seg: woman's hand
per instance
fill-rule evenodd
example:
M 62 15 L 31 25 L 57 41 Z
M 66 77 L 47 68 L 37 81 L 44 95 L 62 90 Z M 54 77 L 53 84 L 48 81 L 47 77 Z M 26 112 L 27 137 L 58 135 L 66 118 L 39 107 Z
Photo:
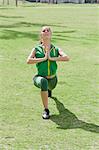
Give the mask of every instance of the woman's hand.
M 50 51 L 47 51 L 48 60 L 51 60 Z
M 49 60 L 52 61 L 69 61 L 69 57 L 67 56 L 60 56 L 58 57 L 49 57 Z
M 69 61 L 70 60 L 69 56 L 68 56 L 61 50 L 59 50 L 59 56 L 57 57 L 51 57 L 50 54 L 50 50 L 48 53 L 48 59 L 51 61 Z
M 47 60 L 48 58 L 48 50 L 47 52 L 46 50 L 44 59 Z

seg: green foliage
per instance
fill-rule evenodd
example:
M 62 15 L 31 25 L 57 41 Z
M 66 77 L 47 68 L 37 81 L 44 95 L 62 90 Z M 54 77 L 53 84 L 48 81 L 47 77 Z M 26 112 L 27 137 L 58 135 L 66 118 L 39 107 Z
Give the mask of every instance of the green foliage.
M 2 150 L 40 150 L 95 150 L 99 149 L 98 136 L 99 131 L 98 120 L 99 82 L 99 45 L 98 41 L 99 37 L 98 27 L 99 21 L 98 22 L 99 11 L 96 5 L 85 5 L 63 4 L 59 5 L 37 4 L 26 4 L 17 8 L 13 6 L 0 6 L 0 84 L 0 148 Z M 46 121 L 41 118 L 43 108 L 40 96 L 40 90 L 35 87 L 32 83 L 32 78 L 36 72 L 35 66 L 29 65 L 26 64 L 26 60 L 31 50 L 39 41 L 39 35 L 42 25 L 50 25 L 53 31 L 52 40 L 53 43 L 59 46 L 70 56 L 71 60 L 64 63 L 58 62 L 58 84 L 56 88 L 53 92 L 53 99 L 49 98 L 49 107 L 51 114 L 51 119 Z

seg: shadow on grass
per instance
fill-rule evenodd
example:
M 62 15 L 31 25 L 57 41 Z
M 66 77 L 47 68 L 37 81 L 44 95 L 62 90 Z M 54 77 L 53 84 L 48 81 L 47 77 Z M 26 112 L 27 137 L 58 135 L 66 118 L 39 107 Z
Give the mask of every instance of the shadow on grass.
M 1 30 L 2 28 L 5 29 L 1 31 L 2 36 L 1 34 L 0 39 L 7 39 L 5 40 L 13 39 L 25 37 L 32 38 L 37 40 L 39 35 L 36 35 L 39 33 L 35 32 L 30 32 L 32 33 L 27 32 L 23 32 L 12 30 L 9 29 L 14 28 L 19 28 L 26 27 L 26 28 L 30 27 L 34 28 L 37 27 L 42 28 L 42 27 L 47 25 L 52 27 L 56 26 L 54 27 L 65 27 L 67 26 L 63 26 L 59 24 L 44 24 L 36 23 L 21 21 L 22 22 L 17 22 L 17 23 L 0 25 Z M 60 31 L 55 31 L 52 39 L 54 40 L 52 41 L 60 40 L 65 41 L 63 40 L 68 41 L 69 41 L 70 36 L 66 35 L 62 35 L 68 33 L 70 34 L 76 32 L 76 30 L 64 30 L 62 31 L 58 30 Z M 0 15 L 1 18 L 24 18 L 21 16 L 8 16 Z
M 38 40 L 39 36 L 38 37 L 38 33 L 34 32 L 33 33 L 23 32 L 11 30 L 4 30 L 3 33 L 4 34 L 0 36 L 0 39 L 10 40 L 11 39 L 24 38 L 29 38 L 34 40 Z
M 10 16 L 0 15 L 0 18 L 25 18 L 22 16 Z
M 41 28 L 42 26 L 46 26 L 46 24 L 35 23 L 27 22 L 22 21 L 24 22 L 13 23 L 15 24 L 11 24 L 5 25 L 7 24 L 3 25 L 0 25 L 0 28 L 3 28 L 4 30 L 3 29 L 1 33 L 2 35 L 1 34 L 0 39 L 4 39 L 6 40 L 19 38 L 23 38 L 23 37 L 32 39 L 37 40 L 38 40 L 39 35 L 40 34 L 35 31 L 33 32 L 23 32 L 12 30 L 9 29 L 13 28 L 17 28 L 26 27 L 26 28 L 30 27 L 34 28 L 35 27 L 39 27 Z M 66 35 L 64 35 L 62 34 L 68 33 L 70 34 L 76 32 L 75 30 L 65 30 L 67 31 L 63 30 L 65 31 L 53 32 L 56 34 L 54 34 L 52 39 L 54 42 L 58 40 L 64 41 L 68 41 L 70 40 L 70 36 Z M 50 24 L 48 25 L 51 26 L 62 27 L 61 25 L 53 24 L 54 25 Z M 3 17 L 6 18 L 11 16 L 0 16 L 1 17 Z M 17 15 L 16 18 L 18 17 Z M 14 17 L 13 15 L 12 17 Z
M 22 21 L 24 22 L 20 22 L 8 25 L 0 25 L 0 28 L 9 28 L 22 27 L 31 27 L 38 26 L 36 27 L 41 27 L 45 24 L 40 24 L 27 22 Z M 6 16 L 3 18 L 8 18 L 6 17 L 13 18 L 14 17 L 15 18 L 14 16 L 10 17 L 12 16 Z M 17 19 L 19 17 L 17 16 L 16 16 Z M 22 17 L 20 16 L 20 18 L 24 18 Z M 0 17 L 1 17 L 1 16 L 0 15 Z
M 53 26 L 58 27 L 65 27 L 67 26 L 63 26 L 56 24 L 46 24 L 34 23 L 22 21 L 20 22 L 8 25 L 0 25 L 0 28 L 8 28 L 21 27 L 32 27 L 34 26 L 39 27 L 48 26 L 52 26 L 55 27 Z M 0 18 L 25 18 L 21 16 L 8 16 L 0 15 Z M 72 33 L 77 31 L 73 30 L 68 30 L 70 31 L 66 31 L 60 32 L 61 31 L 57 32 L 57 31 L 54 33 L 59 33 L 57 34 L 62 33 Z
M 56 128 L 63 129 L 74 129 L 79 128 L 83 129 L 87 131 L 98 133 L 99 133 L 99 126 L 91 123 L 88 123 L 78 119 L 75 114 L 74 114 L 64 107 L 64 106 L 56 97 L 52 97 L 52 100 L 53 98 L 56 104 L 57 110 L 58 108 L 59 114 L 57 115 L 51 115 L 50 119 L 58 125 L 59 127 Z
M 55 31 L 54 33 L 58 33 L 59 34 L 58 36 L 62 36 L 60 35 L 61 33 L 75 33 L 76 32 L 76 30 L 66 30 L 66 31 L 60 32 L 60 31 Z M 63 27 L 63 26 L 60 26 L 60 27 Z M 65 25 L 64 27 L 66 27 Z M 60 33 L 60 34 L 59 33 Z
M 35 40 L 39 40 L 39 33 L 37 31 L 25 32 L 18 31 L 7 29 L 4 30 L 0 33 L 3 35 L 0 35 L 0 39 L 10 40 L 11 39 L 25 38 L 27 38 Z M 68 41 L 69 41 L 69 40 L 68 36 L 67 38 L 61 38 L 57 36 L 56 39 L 54 36 L 52 39 L 53 43 L 54 42 L 58 40 L 65 41 L 63 40 Z

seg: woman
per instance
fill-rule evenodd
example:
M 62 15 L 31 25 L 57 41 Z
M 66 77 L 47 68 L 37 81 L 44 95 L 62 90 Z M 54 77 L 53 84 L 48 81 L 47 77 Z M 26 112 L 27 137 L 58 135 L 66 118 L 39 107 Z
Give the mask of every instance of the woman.
M 47 26 L 43 26 L 45 27 L 42 27 L 40 35 L 40 44 L 34 48 L 33 48 L 31 53 L 30 54 L 27 60 L 27 63 L 30 64 L 36 64 L 37 70 L 38 70 L 38 74 L 33 78 L 34 84 L 37 87 L 41 89 L 41 96 L 44 108 L 44 109 L 43 116 L 42 114 L 43 119 L 49 119 L 50 116 L 48 106 L 48 97 L 51 97 L 52 95 L 51 91 L 56 87 L 57 81 L 57 77 L 56 73 L 57 69 L 57 65 L 56 61 L 69 61 L 69 57 L 59 48 L 55 46 L 51 43 L 51 37 L 52 35 L 51 28 Z

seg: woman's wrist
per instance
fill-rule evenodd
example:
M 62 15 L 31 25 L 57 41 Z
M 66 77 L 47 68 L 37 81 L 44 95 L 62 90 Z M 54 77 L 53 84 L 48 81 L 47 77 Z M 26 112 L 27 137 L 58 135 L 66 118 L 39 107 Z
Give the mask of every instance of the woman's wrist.
M 48 59 L 51 61 L 55 61 L 59 58 L 57 57 L 50 57 L 50 55 Z

